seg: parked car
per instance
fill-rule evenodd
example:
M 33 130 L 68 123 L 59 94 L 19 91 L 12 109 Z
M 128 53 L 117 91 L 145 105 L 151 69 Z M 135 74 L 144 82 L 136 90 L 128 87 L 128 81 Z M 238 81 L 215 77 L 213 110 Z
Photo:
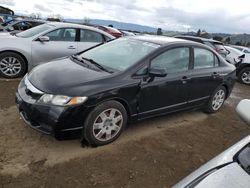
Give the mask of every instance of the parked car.
M 219 188 L 223 187 L 232 188 L 240 187 L 243 188 L 249 188 L 250 184 L 250 136 L 248 136 L 243 139 L 219 155 L 205 164 L 182 180 L 172 188 L 194 188 L 192 187 L 200 188 L 204 188 L 208 187 Z M 250 100 L 244 100 L 239 103 L 236 110 L 238 114 L 250 125 L 250 113 L 249 115 L 250 107 Z
M 117 139 L 124 129 L 128 121 L 135 121 L 186 109 L 200 108 L 210 113 L 217 112 L 231 93 L 235 80 L 235 67 L 227 62 L 217 53 L 204 45 L 188 41 L 160 36 L 136 36 L 117 39 L 79 54 L 42 65 L 36 68 L 21 81 L 16 94 L 16 102 L 22 118 L 33 128 L 46 133 L 51 134 L 58 138 L 63 131 L 82 130 L 82 137 L 94 146 L 105 145 Z
M 38 26 L 17 34 L 13 36 L 11 35 L 0 35 L 0 76 L 7 78 L 14 78 L 23 76 L 26 72 L 30 70 L 35 66 L 42 63 L 58 58 L 75 54 L 82 51 L 109 40 L 113 39 L 115 38 L 111 35 L 98 29 L 86 26 L 74 24 L 63 23 L 59 23 L 53 22 L 54 23 L 49 23 Z
M 97 26 L 97 28 L 102 30 L 112 35 L 117 38 L 122 37 L 122 34 L 119 30 L 112 27 L 104 26 Z
M 122 36 L 134 36 L 136 35 L 132 32 L 127 31 L 123 30 L 120 30 L 120 31 L 122 34 Z
M 226 57 L 228 53 L 224 46 L 222 42 L 211 39 L 204 38 L 200 37 L 180 35 L 181 36 L 176 36 L 176 38 L 185 39 L 185 40 L 189 40 L 201 43 L 206 45 L 212 48 L 217 52 L 224 58 L 226 58 Z
M 9 32 L 13 34 L 20 33 L 18 32 L 24 31 L 31 28 L 38 26 L 45 23 L 47 21 L 41 20 L 24 19 L 23 20 L 13 21 L 11 21 L 7 23 L 4 24 L 7 25 L 0 30 L 1 31 L 2 29 L 2 32 Z
M 14 15 L 14 11 L 6 7 L 0 6 L 0 14 L 10 15 Z
M 232 45 L 231 44 L 232 47 L 237 49 L 241 51 L 246 54 L 250 54 L 250 48 L 242 46 Z
M 230 63 L 236 66 L 237 67 L 242 63 L 244 62 L 245 58 L 245 54 L 237 49 L 233 48 L 229 46 L 224 46 L 227 51 L 228 51 L 228 55 L 226 56 L 226 60 Z

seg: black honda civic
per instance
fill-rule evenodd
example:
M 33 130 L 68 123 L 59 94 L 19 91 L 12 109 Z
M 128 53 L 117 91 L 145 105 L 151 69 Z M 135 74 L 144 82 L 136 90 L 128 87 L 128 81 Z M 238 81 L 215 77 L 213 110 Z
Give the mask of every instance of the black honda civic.
M 235 67 L 226 62 L 220 55 L 205 45 L 185 40 L 160 36 L 134 36 L 136 37 L 121 38 L 98 46 L 73 56 L 53 61 L 34 68 L 32 72 L 26 75 L 20 83 L 16 95 L 16 102 L 21 116 L 28 125 L 37 130 L 57 137 L 66 131 L 82 130 L 82 138 L 88 141 L 90 145 L 95 146 L 105 145 L 117 139 L 124 129 L 127 123 L 139 120 L 182 110 L 195 109 L 199 108 L 209 113 L 217 112 L 229 96 L 235 83 Z

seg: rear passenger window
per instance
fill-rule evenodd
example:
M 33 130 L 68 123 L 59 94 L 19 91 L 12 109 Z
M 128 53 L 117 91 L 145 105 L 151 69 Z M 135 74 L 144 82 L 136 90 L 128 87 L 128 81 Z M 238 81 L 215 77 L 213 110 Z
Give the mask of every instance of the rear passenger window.
M 151 61 L 151 68 L 161 69 L 165 69 L 167 73 L 174 73 L 178 72 L 187 71 L 189 67 L 189 48 L 177 48 L 166 51 Z
M 220 65 L 219 64 L 219 61 L 217 57 L 210 51 L 205 49 L 199 48 L 194 48 L 194 69 L 210 68 L 216 66 Z
M 103 42 L 103 38 L 102 34 L 98 33 L 94 31 L 88 30 L 81 30 L 80 35 L 80 41 L 83 42 L 90 42 L 101 43 Z

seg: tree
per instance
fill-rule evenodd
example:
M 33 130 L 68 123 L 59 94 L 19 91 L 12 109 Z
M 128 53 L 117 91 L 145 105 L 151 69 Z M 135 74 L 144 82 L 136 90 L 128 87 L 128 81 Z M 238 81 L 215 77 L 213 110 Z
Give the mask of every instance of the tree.
M 234 44 L 237 45 L 241 46 L 242 45 L 241 41 L 239 41 Z
M 247 42 L 246 46 L 249 47 L 250 46 L 250 42 Z
M 218 41 L 222 41 L 223 37 L 219 36 L 214 36 L 213 39 Z
M 199 36 L 201 36 L 201 30 L 200 29 L 198 30 L 196 35 Z
M 229 38 L 228 36 L 225 41 L 227 44 L 230 44 L 231 40 L 230 36 Z
M 84 24 L 89 24 L 91 22 L 90 19 L 91 18 L 85 17 L 84 18 Z
M 42 15 L 41 17 L 41 13 L 34 13 L 30 14 L 30 17 L 34 19 L 41 19 Z
M 162 35 L 163 33 L 162 34 L 162 30 L 163 29 L 159 28 L 157 30 L 157 35 Z

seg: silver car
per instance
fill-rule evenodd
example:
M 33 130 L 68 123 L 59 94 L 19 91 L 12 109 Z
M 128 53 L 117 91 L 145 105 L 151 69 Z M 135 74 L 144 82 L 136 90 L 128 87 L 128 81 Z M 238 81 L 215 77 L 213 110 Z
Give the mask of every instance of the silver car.
M 242 140 L 237 143 L 201 167 L 182 180 L 173 187 L 176 188 L 194 188 L 192 187 L 201 188 L 236 188 L 250 188 L 250 136 L 247 136 Z M 239 103 L 236 110 L 239 115 L 250 125 L 250 100 L 244 100 Z
M 113 36 L 107 33 L 95 28 L 87 26 L 75 24 L 65 23 L 60 23 L 54 22 L 52 23 L 47 23 L 30 29 L 15 35 L 5 34 L 0 34 L 0 76 L 7 78 L 15 78 L 23 76 L 26 72 L 30 70 L 35 66 L 48 61 L 62 57 L 72 55 L 85 50 L 92 47 L 110 40 L 115 38 Z

